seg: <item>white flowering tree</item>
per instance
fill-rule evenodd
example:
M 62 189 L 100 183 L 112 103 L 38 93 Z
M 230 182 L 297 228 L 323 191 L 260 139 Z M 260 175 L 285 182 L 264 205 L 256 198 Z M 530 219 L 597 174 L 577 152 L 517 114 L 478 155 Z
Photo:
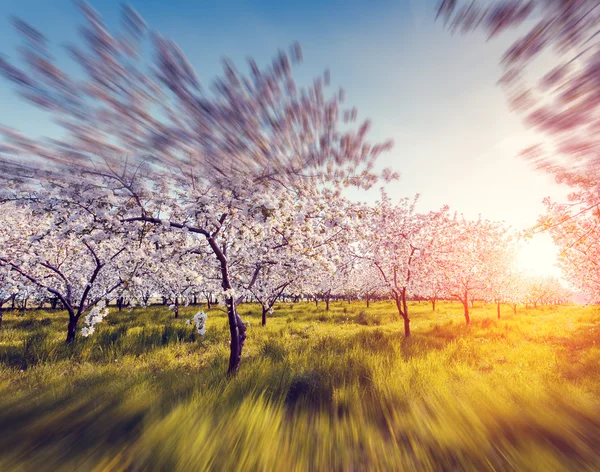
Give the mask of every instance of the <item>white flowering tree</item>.
M 369 308 L 371 300 L 375 297 L 379 297 L 386 294 L 386 285 L 382 282 L 380 274 L 375 266 L 366 259 L 356 258 L 351 268 L 348 278 L 347 283 L 353 292 L 361 299 L 365 301 L 367 309 Z
M 15 278 L 7 268 L 0 266 L 0 328 L 2 324 L 3 318 L 4 305 L 16 296 L 19 292 L 21 285 Z
M 288 287 L 294 283 L 302 275 L 297 272 L 298 267 L 293 264 L 289 264 L 285 263 L 274 265 L 268 265 L 263 271 L 262 275 L 250 290 L 251 294 L 261 306 L 261 323 L 264 327 L 267 322 L 267 314 L 272 314 L 274 305 Z
M 152 263 L 142 274 L 147 284 L 146 293 L 151 286 L 156 293 L 160 294 L 169 304 L 169 308 L 174 314 L 174 318 L 179 318 L 179 306 L 184 305 L 189 305 L 193 293 L 202 287 L 203 279 L 195 268 L 201 265 L 198 257 L 182 251 L 177 246 L 176 248 L 152 250 L 150 256 Z
M 152 32 L 153 65 L 147 69 L 139 53 L 148 29 L 142 19 L 130 8 L 124 9 L 124 31 L 113 37 L 96 12 L 85 3 L 80 4 L 86 20 L 80 45 L 69 47 L 73 58 L 83 69 L 83 79 L 60 68 L 51 58 L 44 35 L 22 21 L 15 22 L 25 40 L 23 51 L 24 67 L 2 59 L 0 69 L 28 101 L 50 112 L 65 131 L 63 138 L 32 139 L 5 128 L 3 150 L 18 153 L 23 159 L 19 162 L 3 160 L 3 175 L 19 179 L 29 172 L 34 180 L 45 181 L 49 174 L 92 182 L 99 187 L 110 189 L 128 213 L 122 223 L 137 222 L 145 231 L 149 224 L 189 233 L 196 236 L 198 245 L 210 249 L 220 276 L 221 294 L 226 301 L 231 339 L 229 374 L 237 372 L 246 335 L 244 323 L 238 315 L 229 256 L 234 246 L 250 243 L 270 221 L 274 200 L 282 189 L 304 199 L 325 186 L 354 185 L 368 187 L 378 178 L 372 171 L 376 157 L 391 146 L 391 142 L 373 145 L 366 141 L 369 121 L 356 128 L 356 109 L 342 110 L 343 90 L 327 97 L 323 88 L 329 84 L 329 71 L 307 88 L 296 87 L 291 66 L 302 59 L 300 47 L 294 44 L 289 55 L 281 51 L 271 64 L 262 69 L 251 59 L 249 75 L 242 75 L 229 60 L 224 61 L 224 73 L 208 89 L 204 87 L 176 44 Z M 393 178 L 394 174 L 388 171 L 382 177 Z M 241 288 L 249 290 L 250 281 Z
M 93 211 L 95 203 L 91 192 L 87 200 L 79 199 L 77 209 L 54 197 L 54 191 L 40 191 L 33 194 L 28 193 L 20 198 L 29 205 L 16 205 L 11 202 L 2 204 L 0 214 L 9 216 L 13 221 L 4 219 L 0 225 L 0 266 L 25 283 L 43 290 L 59 299 L 69 316 L 66 342 L 74 341 L 78 322 L 82 315 L 109 296 L 134 276 L 144 259 L 144 253 L 139 247 L 137 232 L 123 225 L 111 226 L 109 219 L 99 216 L 107 209 L 100 206 Z

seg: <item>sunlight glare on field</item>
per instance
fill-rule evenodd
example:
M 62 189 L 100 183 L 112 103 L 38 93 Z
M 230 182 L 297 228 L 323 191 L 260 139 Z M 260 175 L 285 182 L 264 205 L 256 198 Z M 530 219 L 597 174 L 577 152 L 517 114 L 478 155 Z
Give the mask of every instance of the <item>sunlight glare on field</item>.
M 561 272 L 557 265 L 559 252 L 557 247 L 553 242 L 550 236 L 546 234 L 537 234 L 531 239 L 521 242 L 518 257 L 518 267 L 522 270 L 527 273 L 544 276 L 549 275 L 561 278 Z

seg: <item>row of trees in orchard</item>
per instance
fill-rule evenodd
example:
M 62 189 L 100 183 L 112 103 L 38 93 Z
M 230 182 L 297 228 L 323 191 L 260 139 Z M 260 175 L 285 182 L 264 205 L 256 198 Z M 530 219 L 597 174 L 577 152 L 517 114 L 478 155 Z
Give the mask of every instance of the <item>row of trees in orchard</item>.
M 540 218 L 536 231 L 548 231 L 561 251 L 561 264 L 565 276 L 573 287 L 587 294 L 592 302 L 600 301 L 600 249 L 598 243 L 600 239 L 600 185 L 600 83 L 597 78 L 600 68 L 600 37 L 598 29 L 600 22 L 600 3 L 596 0 L 551 1 L 543 0 L 440 0 L 437 9 L 437 16 L 450 31 L 466 34 L 481 30 L 490 38 L 518 28 L 521 32 L 504 53 L 501 59 L 502 74 L 498 82 L 505 92 L 512 109 L 522 117 L 524 123 L 538 133 L 541 142 L 524 150 L 522 155 L 539 169 L 555 177 L 556 181 L 573 189 L 566 202 L 559 202 L 546 199 L 546 212 Z M 538 58 L 549 53 L 553 56 L 548 69 Z
M 410 336 L 409 300 L 429 300 L 434 310 L 437 300 L 459 300 L 463 306 L 466 323 L 470 322 L 469 306 L 476 300 L 497 304 L 499 317 L 501 304 L 510 304 L 515 312 L 518 304 L 539 304 L 562 303 L 570 296 L 555 279 L 527 277 L 515 268 L 516 236 L 501 224 L 481 219 L 471 220 L 450 212 L 448 208 L 422 213 L 415 212 L 417 197 L 393 203 L 386 193 L 373 205 L 358 204 L 324 191 L 325 200 L 291 201 L 287 193 L 272 195 L 273 200 L 267 201 L 264 194 L 251 205 L 252 214 L 237 219 L 238 224 L 221 230 L 232 239 L 221 241 L 219 248 L 226 259 L 229 288 L 223 288 L 223 268 L 206 237 L 200 238 L 193 230 L 174 228 L 167 218 L 154 225 L 121 214 L 124 205 L 112 194 L 78 192 L 82 182 L 69 186 L 68 194 L 49 188 L 31 193 L 5 192 L 0 221 L 0 267 L 3 301 L 26 297 L 32 301 L 56 300 L 69 313 L 67 342 L 74 341 L 80 320 L 95 307 L 113 301 L 119 305 L 147 305 L 152 298 L 160 297 L 178 317 L 180 306 L 200 301 L 225 305 L 231 297 L 235 308 L 241 301 L 255 301 L 261 305 L 263 325 L 276 302 L 281 298 L 323 300 L 328 310 L 330 299 L 392 299 L 404 324 L 405 335 Z M 219 220 L 225 212 L 218 200 L 206 203 L 218 208 L 214 218 Z M 172 212 L 180 211 L 174 200 L 169 207 Z
M 73 342 L 80 328 L 89 336 L 106 313 L 107 300 L 147 302 L 153 294 L 166 298 L 177 317 L 179 306 L 195 296 L 214 300 L 226 309 L 230 334 L 229 374 L 237 372 L 247 331 L 236 306 L 250 297 L 262 304 L 264 320 L 277 299 L 283 295 L 325 298 L 353 293 L 379 293 L 392 298 L 410 336 L 409 297 L 433 299 L 455 298 L 462 302 L 469 323 L 469 302 L 475 298 L 515 304 L 519 287 L 513 265 L 514 239 L 502 225 L 480 219 L 471 222 L 445 209 L 423 214 L 415 212 L 415 200 L 406 199 L 394 204 L 386 194 L 373 206 L 354 203 L 342 197 L 345 187 L 368 188 L 398 178 L 392 170 L 375 171 L 376 157 L 391 148 L 391 142 L 371 143 L 368 139 L 369 121 L 357 123 L 357 109 L 344 106 L 344 90 L 326 93 L 331 78 L 328 70 L 307 87 L 297 85 L 291 70 L 303 57 L 297 44 L 262 68 L 249 59 L 249 74 L 241 74 L 230 61 L 223 61 L 223 74 L 207 87 L 202 84 L 176 44 L 149 29 L 131 8 L 125 6 L 121 31 L 111 35 L 97 13 L 85 2 L 77 2 L 86 19 L 79 44 L 67 48 L 81 71 L 72 74 L 56 62 L 42 33 L 19 19 L 13 22 L 24 38 L 19 61 L 0 58 L 0 70 L 25 100 L 49 113 L 63 133 L 52 138 L 31 138 L 9 128 L 0 128 L 0 179 L 0 295 L 7 300 L 17 292 L 57 299 L 69 315 L 67 342 Z M 149 68 L 139 52 L 150 36 L 153 58 Z M 200 331 L 204 330 L 204 317 L 195 319 Z

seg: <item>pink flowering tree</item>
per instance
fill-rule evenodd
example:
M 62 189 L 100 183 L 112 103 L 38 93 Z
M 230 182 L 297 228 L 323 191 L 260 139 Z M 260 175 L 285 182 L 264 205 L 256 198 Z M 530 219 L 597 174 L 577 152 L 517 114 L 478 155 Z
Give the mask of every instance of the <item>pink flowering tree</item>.
M 503 73 L 499 81 L 505 92 L 513 109 L 521 116 L 526 124 L 539 134 L 541 143 L 533 145 L 523 151 L 523 156 L 534 163 L 538 168 L 553 175 L 559 183 L 565 183 L 575 190 L 566 203 L 547 202 L 547 211 L 536 229 L 548 231 L 562 252 L 561 267 L 571 284 L 594 297 L 598 290 L 594 254 L 594 235 L 598 221 L 598 202 L 597 193 L 600 177 L 600 83 L 597 78 L 600 71 L 600 3 L 595 0 L 551 1 L 543 0 L 508 0 L 478 1 L 443 0 L 438 5 L 438 15 L 452 31 L 485 31 L 490 38 L 517 27 L 522 33 L 505 52 L 502 58 Z M 552 67 L 539 69 L 543 63 L 537 60 L 544 55 L 552 58 Z
M 535 308 L 539 306 L 562 304 L 566 303 L 571 299 L 571 294 L 569 290 L 565 288 L 557 278 L 553 276 L 529 276 L 526 281 L 526 301 Z
M 600 249 L 598 243 L 600 235 L 600 229 L 598 224 L 600 217 L 600 198 L 595 190 L 582 188 L 569 194 L 568 203 L 559 203 L 552 201 L 548 198 L 544 200 L 546 208 L 545 214 L 539 218 L 537 229 L 549 232 L 555 244 L 560 250 L 559 265 L 565 277 L 573 287 L 583 292 L 592 300 L 600 300 L 600 266 L 598 260 Z
M 503 224 L 481 219 L 476 220 L 456 219 L 457 226 L 453 229 L 452 244 L 452 251 L 445 254 L 444 259 L 441 263 L 444 275 L 444 292 L 462 303 L 466 325 L 470 324 L 469 302 L 477 297 L 483 298 L 492 291 L 498 273 L 503 274 L 507 268 L 505 264 L 506 258 L 506 252 L 510 242 L 510 236 Z
M 519 291 L 514 282 L 520 279 L 518 271 L 516 267 L 517 253 L 516 238 L 508 232 L 504 236 L 497 239 L 494 250 L 495 259 L 488 262 L 487 272 L 487 288 L 481 293 L 483 300 L 496 304 L 497 318 L 501 319 L 501 304 L 513 302 L 519 299 Z
M 446 236 L 450 222 L 447 208 L 443 208 L 439 211 L 420 214 L 415 212 L 418 195 L 414 199 L 404 198 L 394 205 L 383 189 L 381 200 L 375 204 L 361 229 L 365 235 L 359 250 L 359 256 L 372 264 L 376 269 L 380 279 L 394 299 L 398 313 L 403 318 L 405 337 L 410 336 L 410 321 L 407 301 L 410 294 L 416 291 L 420 280 L 424 272 L 437 264 L 441 254 L 449 250 Z

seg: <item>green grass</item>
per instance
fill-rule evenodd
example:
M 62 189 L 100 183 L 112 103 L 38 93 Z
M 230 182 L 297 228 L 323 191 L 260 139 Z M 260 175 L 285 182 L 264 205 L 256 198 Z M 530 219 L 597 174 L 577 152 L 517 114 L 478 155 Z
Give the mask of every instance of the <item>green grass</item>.
M 64 313 L 28 312 L 24 315 L 6 313 L 0 333 L 0 471 L 8 471 L 261 470 L 292 471 L 463 470 L 600 471 L 600 308 L 571 306 L 512 312 L 503 306 L 503 320 L 495 319 L 495 306 L 473 308 L 471 326 L 465 326 L 460 304 L 440 303 L 432 313 L 430 304 L 411 303 L 413 337 L 407 341 L 391 303 L 335 303 L 329 312 L 312 304 L 279 304 L 263 329 L 260 325 L 260 309 L 251 305 L 240 307 L 241 315 L 251 322 L 239 376 L 227 381 L 228 333 L 223 312 L 210 310 L 206 337 L 197 336 L 185 322 L 199 307 L 182 308 L 179 321 L 164 306 L 111 314 L 91 338 L 80 338 L 71 349 L 63 344 L 67 319 Z

